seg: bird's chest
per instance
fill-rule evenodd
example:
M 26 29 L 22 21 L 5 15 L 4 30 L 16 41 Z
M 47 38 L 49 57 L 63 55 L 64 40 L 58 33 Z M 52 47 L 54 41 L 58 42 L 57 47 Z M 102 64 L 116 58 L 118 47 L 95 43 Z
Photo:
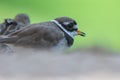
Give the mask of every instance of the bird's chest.
M 67 40 L 64 38 L 65 39 L 60 40 L 58 44 L 54 47 L 53 48 L 53 49 L 58 50 L 66 50 L 64 49 L 68 48 Z

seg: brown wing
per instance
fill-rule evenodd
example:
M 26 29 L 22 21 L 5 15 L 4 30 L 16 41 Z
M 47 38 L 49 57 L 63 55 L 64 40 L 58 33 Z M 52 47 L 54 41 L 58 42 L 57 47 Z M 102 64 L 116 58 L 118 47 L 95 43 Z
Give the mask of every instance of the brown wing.
M 18 38 L 19 38 L 16 43 L 16 45 L 18 45 L 31 46 L 38 47 L 39 46 L 44 47 L 48 47 L 56 45 L 59 41 L 60 40 L 65 37 L 64 36 L 63 34 L 57 27 L 47 26 L 36 24 L 33 25 L 30 26 L 30 27 L 23 30 L 18 33 L 17 34 Z
M 37 32 L 37 28 L 35 27 L 33 27 L 33 25 L 28 26 L 30 27 L 26 27 L 22 29 L 18 30 L 17 31 L 12 33 L 8 35 L 8 37 L 3 38 L 5 37 L 0 37 L 0 43 L 13 43 L 14 41 L 14 43 L 19 39 L 25 38 L 25 36 L 27 40 L 28 38 L 28 36 L 32 36 L 33 35 Z
M 9 36 L 10 37 L 5 39 L 5 38 L 3 39 L 5 40 L 1 39 L 2 42 L 2 40 L 5 41 L 5 43 L 7 43 L 11 42 L 16 45 L 23 46 L 38 47 L 51 47 L 56 45 L 60 40 L 64 38 L 64 34 L 58 27 L 54 27 L 54 25 L 47 25 L 47 27 L 44 23 L 44 25 L 40 24 L 32 24 L 34 25 L 30 25 L 30 26 L 16 32 Z

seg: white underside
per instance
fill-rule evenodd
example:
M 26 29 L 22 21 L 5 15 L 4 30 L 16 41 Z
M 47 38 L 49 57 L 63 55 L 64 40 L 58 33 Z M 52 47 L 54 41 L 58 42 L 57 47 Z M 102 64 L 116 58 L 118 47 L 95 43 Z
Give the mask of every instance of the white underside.
M 61 40 L 60 41 L 56 46 L 52 48 L 52 50 L 61 51 L 63 51 L 67 49 L 68 48 L 67 44 L 67 40 L 65 38 Z

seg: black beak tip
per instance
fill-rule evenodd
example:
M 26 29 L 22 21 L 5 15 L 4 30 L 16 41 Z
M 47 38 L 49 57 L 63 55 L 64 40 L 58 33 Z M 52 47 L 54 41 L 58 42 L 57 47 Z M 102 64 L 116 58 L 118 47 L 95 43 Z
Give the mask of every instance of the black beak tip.
M 80 35 L 84 37 L 86 36 L 86 33 L 82 32 L 81 33 Z

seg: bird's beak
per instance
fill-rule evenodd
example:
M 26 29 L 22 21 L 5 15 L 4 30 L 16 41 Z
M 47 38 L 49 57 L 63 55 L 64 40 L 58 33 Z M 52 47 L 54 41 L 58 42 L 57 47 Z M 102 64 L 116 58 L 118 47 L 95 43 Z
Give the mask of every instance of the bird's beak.
M 77 30 L 77 34 L 83 36 L 84 38 L 86 34 L 85 33 L 80 31 L 81 30 Z

